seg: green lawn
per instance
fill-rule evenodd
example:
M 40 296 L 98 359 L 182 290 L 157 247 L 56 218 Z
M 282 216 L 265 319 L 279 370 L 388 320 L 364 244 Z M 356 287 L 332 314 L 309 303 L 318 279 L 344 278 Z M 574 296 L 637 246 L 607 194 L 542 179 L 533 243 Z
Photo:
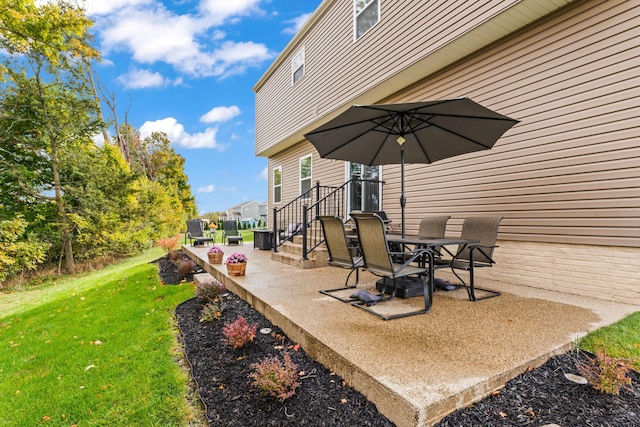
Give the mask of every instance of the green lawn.
M 604 349 L 608 355 L 613 357 L 627 359 L 632 361 L 633 370 L 640 372 L 640 312 L 636 312 L 624 318 L 615 324 L 593 331 L 580 341 L 579 346 L 584 349 L 593 352 Z
M 63 426 L 185 426 L 191 422 L 197 424 L 187 402 L 187 375 L 176 363 L 177 345 L 171 319 L 175 306 L 195 295 L 193 285 L 164 286 L 160 284 L 156 265 L 148 263 L 163 254 L 158 248 L 139 256 L 80 277 L 69 277 L 12 294 L 0 294 L 0 426 L 33 426 L 40 425 Z M 635 360 L 634 368 L 640 371 L 640 311 L 613 325 L 593 332 L 579 342 L 580 347 L 592 351 L 604 348 L 612 356 Z M 245 236 L 252 239 L 252 233 L 247 231 Z
M 186 426 L 192 416 L 186 398 L 187 376 L 175 362 L 176 340 L 171 324 L 171 316 L 176 305 L 194 296 L 193 285 L 164 286 L 160 284 L 156 266 L 148 262 L 162 255 L 161 251 L 155 250 L 146 254 L 81 277 L 71 278 L 24 292 L 0 296 L 0 392 L 0 426 L 73 425 L 112 426 Z

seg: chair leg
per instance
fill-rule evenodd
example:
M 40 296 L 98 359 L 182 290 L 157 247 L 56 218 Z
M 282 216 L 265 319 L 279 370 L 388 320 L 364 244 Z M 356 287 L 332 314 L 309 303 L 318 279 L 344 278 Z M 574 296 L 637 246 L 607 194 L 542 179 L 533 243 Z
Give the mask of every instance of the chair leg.
M 355 299 L 351 298 L 343 298 L 339 296 L 332 294 L 335 292 L 349 289 L 353 289 L 357 287 L 359 280 L 359 268 L 355 268 L 350 271 L 345 281 L 345 285 L 343 287 L 331 289 L 324 290 L 320 290 L 319 292 L 326 295 L 330 296 L 343 302 L 351 302 Z M 355 270 L 356 275 L 356 279 L 354 285 L 348 285 L 349 279 Z
M 424 298 L 425 308 L 420 310 L 389 315 L 385 315 L 377 312 L 364 302 L 360 301 L 355 301 L 351 302 L 351 305 L 360 308 L 385 320 L 391 320 L 421 314 L 425 314 L 429 312 L 431 308 L 432 302 L 433 278 L 433 269 L 430 270 L 428 282 L 424 275 L 420 276 L 423 283 Z M 394 288 L 390 297 L 376 302 L 378 303 L 391 300 L 395 295 L 397 289 L 395 277 L 394 280 Z M 384 293 L 386 289 L 383 289 L 383 295 Z
M 498 291 L 482 288 L 476 288 L 474 282 L 474 269 L 472 265 L 467 271 L 469 272 L 469 284 L 466 283 L 453 267 L 451 268 L 452 272 L 460 281 L 462 286 L 467 290 L 468 296 L 470 301 L 475 302 L 499 296 L 502 294 Z M 475 292 L 475 288 L 489 294 L 481 297 L 476 297 Z

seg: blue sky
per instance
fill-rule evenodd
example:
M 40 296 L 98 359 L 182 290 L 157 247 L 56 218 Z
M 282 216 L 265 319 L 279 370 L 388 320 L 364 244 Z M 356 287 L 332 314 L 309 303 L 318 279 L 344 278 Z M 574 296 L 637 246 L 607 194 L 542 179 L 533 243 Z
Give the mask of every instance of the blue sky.
M 124 122 L 124 114 L 132 126 L 140 130 L 143 137 L 154 131 L 163 131 L 167 133 L 175 150 L 185 159 L 185 169 L 200 213 L 224 210 L 241 202 L 252 200 L 262 202 L 267 200 L 266 159 L 254 156 L 254 94 L 251 89 L 271 63 L 313 11 L 319 6 L 322 0 L 85 0 L 81 3 L 95 24 L 92 32 L 95 37 L 94 45 L 102 51 L 103 61 L 95 67 L 98 79 L 107 91 L 115 97 L 120 122 Z

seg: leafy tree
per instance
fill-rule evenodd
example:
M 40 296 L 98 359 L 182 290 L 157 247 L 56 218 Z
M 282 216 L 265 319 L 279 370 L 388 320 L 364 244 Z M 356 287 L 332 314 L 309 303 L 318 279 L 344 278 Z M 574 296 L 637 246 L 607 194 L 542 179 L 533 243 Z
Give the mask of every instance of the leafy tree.
M 35 269 L 46 257 L 46 244 L 30 239 L 27 242 L 22 239 L 28 224 L 21 215 L 11 220 L 0 221 L 0 282 L 12 275 L 23 271 Z
M 60 171 L 62 154 L 75 145 L 90 141 L 90 136 L 96 133 L 95 102 L 88 91 L 86 65 L 89 59 L 97 57 L 97 52 L 86 43 L 88 29 L 91 23 L 80 10 L 62 2 L 36 6 L 32 0 L 5 0 L 0 5 L 0 44 L 10 55 L 5 56 L 1 72 L 4 79 L 0 108 L 0 168 L 8 173 L 0 183 L 3 190 L 0 203 L 10 206 L 8 212 L 25 209 L 26 204 L 38 205 L 37 211 L 52 212 L 43 205 L 49 204 L 55 207 L 57 231 L 63 246 L 66 270 L 73 271 L 75 267 L 71 225 L 64 197 L 65 189 Z

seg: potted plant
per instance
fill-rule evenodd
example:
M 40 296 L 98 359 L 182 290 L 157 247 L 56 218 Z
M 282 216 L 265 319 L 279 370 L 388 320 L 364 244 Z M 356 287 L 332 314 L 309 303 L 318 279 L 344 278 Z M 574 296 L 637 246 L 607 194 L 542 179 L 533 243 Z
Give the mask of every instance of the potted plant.
M 230 276 L 240 276 L 245 275 L 246 267 L 248 259 L 244 253 L 235 252 L 228 256 L 226 261 L 227 271 Z
M 208 257 L 210 265 L 211 264 L 221 264 L 224 253 L 220 247 L 215 245 L 213 245 L 207 252 Z

